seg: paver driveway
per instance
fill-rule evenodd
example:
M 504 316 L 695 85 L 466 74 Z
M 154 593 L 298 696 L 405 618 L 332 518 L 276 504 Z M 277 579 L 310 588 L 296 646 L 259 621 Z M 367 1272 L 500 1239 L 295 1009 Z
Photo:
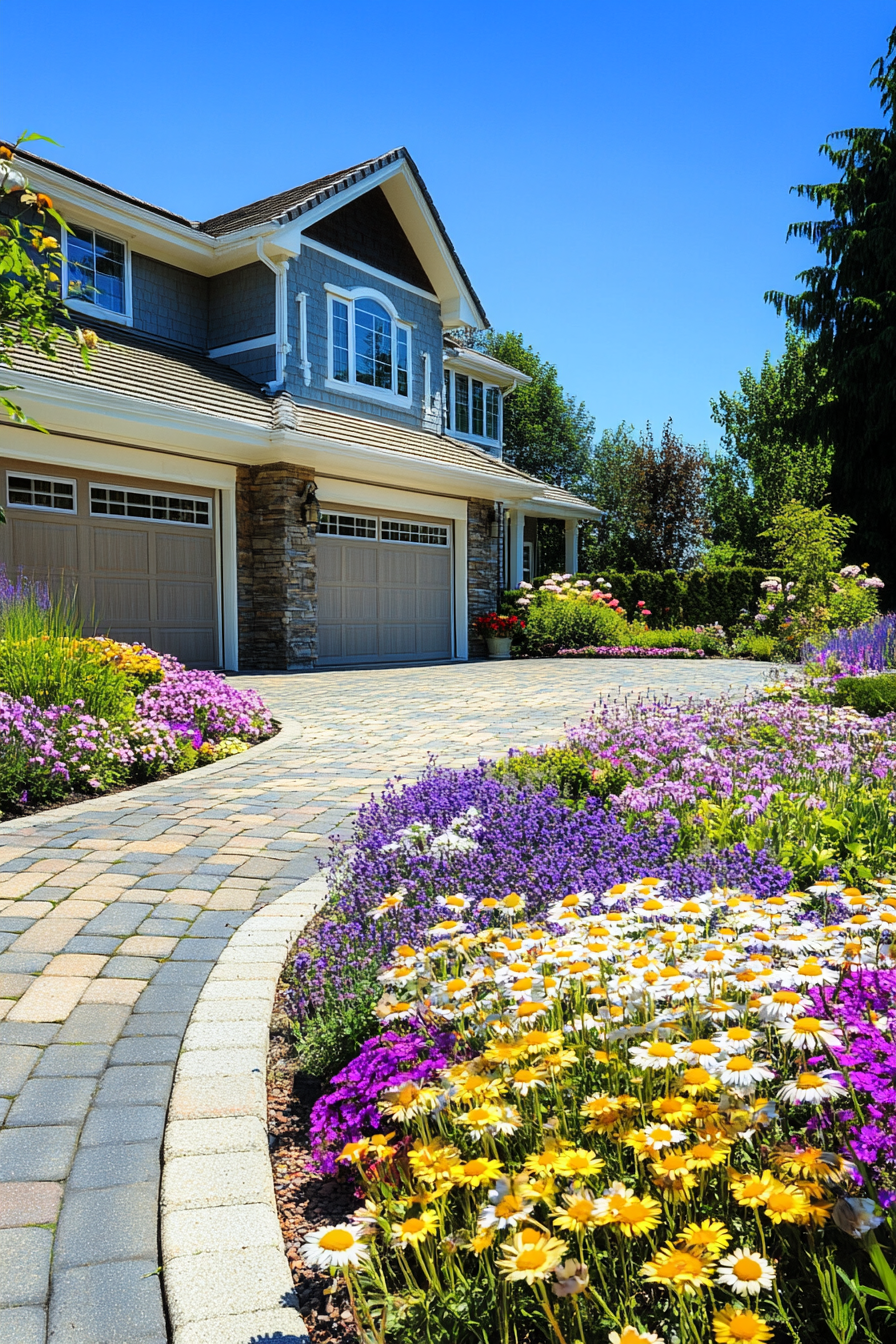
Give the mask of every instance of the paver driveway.
M 313 874 L 330 834 L 349 825 L 354 809 L 393 774 L 417 775 L 432 752 L 453 765 L 554 739 L 603 695 L 653 693 L 683 697 L 741 691 L 764 681 L 768 669 L 747 663 L 645 662 L 495 663 L 235 679 L 238 685 L 255 685 L 295 735 L 214 773 L 196 773 L 116 797 L 0 826 L 0 1308 L 0 1344 L 86 1344 L 160 1344 L 167 1339 L 159 1278 L 157 1228 L 160 1143 L 175 1064 L 192 1005 L 233 930 L 256 909 Z

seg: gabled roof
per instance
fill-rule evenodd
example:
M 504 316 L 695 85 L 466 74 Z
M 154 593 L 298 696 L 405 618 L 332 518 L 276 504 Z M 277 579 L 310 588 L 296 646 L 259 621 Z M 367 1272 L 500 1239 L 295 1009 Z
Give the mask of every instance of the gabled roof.
M 51 160 L 20 149 L 15 150 L 17 158 L 46 167 L 73 180 L 190 229 L 209 238 L 219 239 L 255 226 L 287 224 L 392 165 L 403 161 L 407 166 L 423 198 L 452 261 L 478 310 L 484 326 L 489 325 L 483 306 L 455 249 L 428 189 L 407 149 L 399 146 L 380 156 L 202 221 L 195 221 L 89 178 Z M 10 150 L 12 145 L 1 140 Z

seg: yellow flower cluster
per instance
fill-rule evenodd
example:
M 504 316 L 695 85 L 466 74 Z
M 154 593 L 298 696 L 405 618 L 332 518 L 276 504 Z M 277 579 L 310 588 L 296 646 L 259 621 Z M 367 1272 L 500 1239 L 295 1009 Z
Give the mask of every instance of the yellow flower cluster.
M 137 678 L 147 685 L 163 680 L 164 674 L 161 661 L 156 654 L 139 644 L 126 644 L 107 638 L 95 637 L 82 641 L 85 646 L 98 650 L 104 662 L 112 664 L 126 674 Z
M 794 1335 L 793 1309 L 775 1263 L 788 1252 L 787 1227 L 802 1229 L 812 1254 L 820 1254 L 834 1202 L 858 1189 L 857 1171 L 845 1157 L 806 1142 L 805 1121 L 848 1088 L 831 1052 L 840 1041 L 837 1026 L 815 1015 L 809 990 L 834 983 L 849 964 L 878 965 L 887 954 L 896 914 L 896 888 L 884 884 L 868 894 L 830 883 L 760 901 L 741 891 L 713 890 L 686 902 L 669 899 L 660 880 L 647 879 L 596 894 L 576 892 L 557 901 L 540 925 L 522 921 L 523 896 L 482 903 L 499 924 L 481 932 L 469 927 L 470 902 L 455 894 L 423 947 L 400 944 L 381 975 L 383 1024 L 411 1019 L 456 1032 L 458 1060 L 430 1085 L 410 1082 L 379 1097 L 381 1113 L 405 1130 L 347 1145 L 341 1159 L 356 1166 L 369 1198 L 353 1223 L 357 1252 L 341 1262 L 374 1294 L 388 1294 L 392 1276 L 431 1299 L 482 1273 L 532 1288 L 556 1335 L 564 1338 L 558 1311 L 590 1312 L 591 1327 L 613 1328 L 623 1344 L 659 1339 L 630 1318 L 643 1287 L 667 1290 L 656 1315 L 687 1340 L 767 1341 L 773 1326 L 748 1305 L 767 1293 L 774 1318 Z M 834 926 L 808 916 L 833 887 L 849 914 Z M 305 1246 L 309 1263 L 325 1263 L 313 1237 Z

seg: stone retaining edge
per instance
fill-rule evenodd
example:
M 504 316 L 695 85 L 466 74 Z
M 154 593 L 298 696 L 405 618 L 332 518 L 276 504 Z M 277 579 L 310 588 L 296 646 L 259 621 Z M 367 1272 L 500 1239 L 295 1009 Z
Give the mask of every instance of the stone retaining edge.
M 163 790 L 171 786 L 183 787 L 184 783 L 199 774 L 204 778 L 252 761 L 294 741 L 300 734 L 304 726 L 300 720 L 285 715 L 279 722 L 280 730 L 272 737 L 265 739 L 244 752 L 166 778 L 135 785 L 117 794 L 100 796 L 65 805 L 28 816 L 14 817 L 0 822 L 0 833 L 4 827 L 19 828 L 23 825 L 50 824 L 95 811 L 106 812 L 112 809 L 129 809 L 152 799 L 146 797 L 146 791 L 153 789 Z
M 326 877 L 320 873 L 278 898 L 241 925 L 218 960 L 196 1002 L 181 1049 L 165 1126 L 161 1191 L 161 1244 L 163 1284 L 174 1344 L 246 1344 L 271 1336 L 281 1344 L 308 1344 L 308 1334 L 294 1302 L 294 1287 L 279 1224 L 268 1143 L 266 1081 L 270 1023 L 276 988 L 290 945 L 327 899 Z

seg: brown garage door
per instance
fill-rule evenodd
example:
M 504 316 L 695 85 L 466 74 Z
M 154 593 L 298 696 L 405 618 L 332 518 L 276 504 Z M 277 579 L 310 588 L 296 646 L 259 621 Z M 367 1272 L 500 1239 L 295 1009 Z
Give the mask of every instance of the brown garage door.
M 428 660 L 452 657 L 452 557 L 450 524 L 440 521 L 385 514 L 353 512 L 323 509 L 317 539 L 319 664 L 323 665 Z
M 86 628 L 126 641 L 141 641 L 160 652 L 171 653 L 193 668 L 213 668 L 221 665 L 214 495 L 210 490 L 82 471 L 1 460 L 0 465 L 7 525 L 0 529 L 0 555 L 11 576 L 19 570 L 75 593 Z

